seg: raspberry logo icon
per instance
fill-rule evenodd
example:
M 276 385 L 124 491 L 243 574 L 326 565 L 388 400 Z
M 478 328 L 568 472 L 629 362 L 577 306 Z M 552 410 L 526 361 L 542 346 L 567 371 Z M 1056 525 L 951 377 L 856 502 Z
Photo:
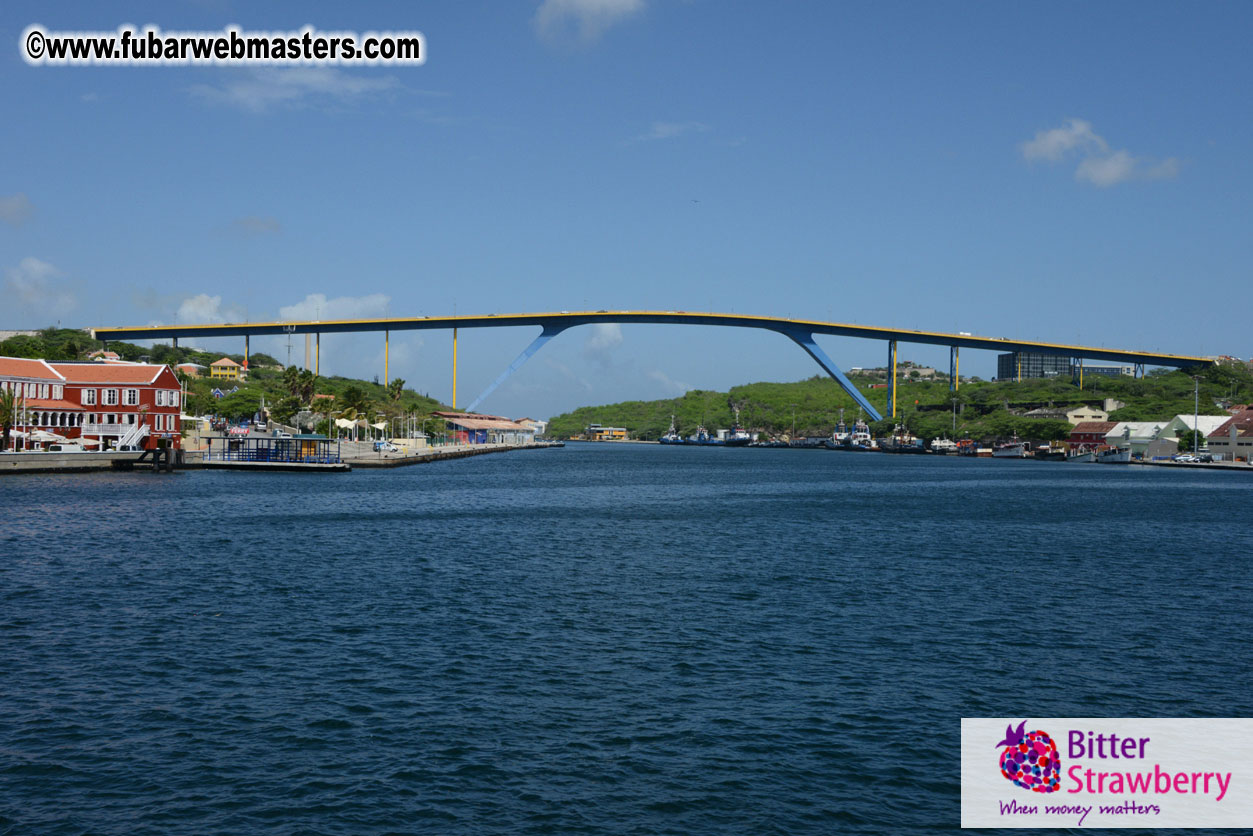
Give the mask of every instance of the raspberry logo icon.
M 1004 748 L 1000 754 L 999 763 L 1002 775 L 1016 785 L 1034 792 L 1049 793 L 1058 791 L 1060 782 L 1060 758 L 1056 744 L 1046 732 L 1039 730 L 1025 731 L 1026 720 L 1015 729 L 1011 725 L 1007 726 L 1005 739 L 996 745 Z

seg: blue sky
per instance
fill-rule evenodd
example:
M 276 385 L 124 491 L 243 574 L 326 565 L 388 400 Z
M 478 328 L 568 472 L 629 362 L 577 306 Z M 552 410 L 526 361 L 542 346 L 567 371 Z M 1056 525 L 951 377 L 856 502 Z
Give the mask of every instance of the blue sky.
M 503 3 L 253 4 L 207 1 L 126 5 L 7 3 L 0 24 L 0 86 L 10 118 L 0 137 L 0 328 L 67 326 L 628 308 L 732 311 L 1199 354 L 1252 355 L 1253 68 L 1246 40 L 1253 21 L 1250 3 L 754 3 L 705 0 L 553 0 Z M 818 368 L 784 337 L 747 330 L 627 325 L 565 332 L 481 406 L 487 411 L 544 416 L 585 404 L 811 376 Z M 426 65 L 362 68 L 28 67 L 19 56 L 19 34 L 33 22 L 54 30 L 112 30 L 125 23 L 180 29 L 422 30 L 429 51 Z M 451 396 L 451 333 L 395 334 L 390 371 L 438 398 Z M 529 342 L 536 329 L 462 331 L 458 392 L 464 405 Z M 382 335 L 324 339 L 324 373 L 382 375 Z M 883 343 L 823 337 L 825 349 L 844 367 L 882 364 Z M 947 351 L 902 345 L 902 357 L 946 367 Z M 991 377 L 995 355 L 967 352 L 962 370 Z M 285 341 L 255 340 L 254 346 L 286 359 Z

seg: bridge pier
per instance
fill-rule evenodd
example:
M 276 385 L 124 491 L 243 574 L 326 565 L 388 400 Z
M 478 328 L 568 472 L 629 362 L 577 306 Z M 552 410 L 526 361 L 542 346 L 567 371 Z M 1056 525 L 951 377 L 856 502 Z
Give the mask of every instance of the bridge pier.
M 315 375 L 320 377 L 320 331 L 315 336 Z
M 386 389 L 389 381 L 389 350 L 390 332 L 385 329 L 385 348 L 383 385 Z
M 959 346 L 952 346 L 950 350 L 950 391 L 956 392 L 959 388 L 960 383 L 959 376 Z
M 243 367 L 246 372 L 249 366 L 250 344 L 250 336 L 245 333 L 244 339 L 245 343 L 244 360 Z
M 895 419 L 897 416 L 897 340 L 889 340 L 888 379 L 888 406 L 891 418 Z
M 453 327 L 453 334 L 452 372 L 452 401 L 451 405 L 454 411 L 458 408 L 456 406 L 457 400 L 457 364 L 458 342 L 457 328 Z

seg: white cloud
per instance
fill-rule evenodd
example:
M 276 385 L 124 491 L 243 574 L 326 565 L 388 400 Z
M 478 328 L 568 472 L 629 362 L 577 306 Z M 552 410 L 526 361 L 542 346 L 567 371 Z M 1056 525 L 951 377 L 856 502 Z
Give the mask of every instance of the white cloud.
M 10 196 L 0 197 L 0 220 L 15 226 L 21 225 L 29 218 L 33 211 L 33 207 L 26 195 L 22 192 Z
M 380 318 L 387 315 L 390 297 L 379 293 L 358 297 L 337 297 L 330 300 L 324 293 L 308 294 L 301 302 L 279 308 L 279 319 L 285 321 L 301 321 Z
M 195 324 L 220 323 L 228 320 L 221 309 L 222 296 L 211 296 L 203 293 L 184 299 L 180 304 L 176 314 L 177 320 L 182 323 Z
M 1133 180 L 1145 181 L 1167 179 L 1172 179 L 1178 175 L 1179 162 L 1175 157 L 1157 162 L 1150 159 L 1134 157 L 1125 150 L 1119 150 L 1108 155 L 1090 157 L 1082 160 L 1074 174 L 1077 180 L 1089 182 L 1100 187 L 1106 187 Z
M 693 133 L 704 132 L 710 129 L 708 125 L 694 121 L 686 122 L 654 122 L 648 131 L 633 138 L 635 142 L 661 140 L 674 138 Z
M 23 306 L 34 312 L 43 313 L 59 313 L 74 308 L 77 303 L 76 294 L 63 273 L 51 264 L 32 257 L 25 257 L 16 267 L 7 269 L 4 285 L 5 292 L 12 295 Z
M 644 7 L 644 0 L 543 0 L 532 21 L 539 36 L 550 42 L 574 42 L 585 45 L 593 43 L 610 27 L 641 11 Z
M 605 352 L 623 343 L 623 338 L 620 325 L 616 323 L 600 323 L 593 326 L 592 331 L 585 343 L 585 349 L 590 352 Z
M 653 370 L 648 373 L 649 378 L 658 382 L 662 385 L 663 389 L 667 395 L 681 395 L 693 389 L 689 384 L 670 378 L 666 373 L 660 370 Z
M 1076 180 L 1104 188 L 1128 181 L 1171 179 L 1178 175 L 1179 163 L 1177 157 L 1158 161 L 1148 157 L 1137 157 L 1125 149 L 1111 151 L 1108 142 L 1094 131 L 1091 123 L 1078 119 L 1071 119 L 1062 127 L 1037 132 L 1035 138 L 1020 145 L 1022 156 L 1029 161 L 1059 162 L 1075 151 L 1081 156 L 1074 174 Z
M 246 216 L 234 220 L 232 225 L 235 230 L 246 236 L 252 237 L 270 234 L 279 234 L 282 230 L 282 225 L 277 219 L 270 217 Z
M 1021 144 L 1020 148 L 1024 158 L 1030 161 L 1037 160 L 1059 161 L 1069 152 L 1077 149 L 1107 151 L 1108 146 L 1105 140 L 1094 132 L 1089 122 L 1077 119 L 1070 119 L 1065 126 L 1044 131 L 1038 131 L 1034 139 Z
M 192 92 L 209 100 L 242 108 L 254 112 L 261 112 L 275 105 L 296 105 L 306 98 L 317 97 L 345 100 L 398 87 L 399 83 L 394 76 L 370 77 L 349 74 L 335 68 L 318 66 L 288 68 L 257 68 L 235 76 L 220 86 L 196 85 L 191 88 Z

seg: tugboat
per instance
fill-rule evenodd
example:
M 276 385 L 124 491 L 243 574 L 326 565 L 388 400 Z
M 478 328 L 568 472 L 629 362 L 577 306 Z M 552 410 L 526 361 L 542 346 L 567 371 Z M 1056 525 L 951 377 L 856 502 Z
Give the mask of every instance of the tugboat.
M 846 449 L 849 433 L 843 417 L 844 410 L 841 408 L 839 421 L 833 431 L 832 437 L 824 442 L 824 446 L 829 449 L 838 450 Z
M 880 441 L 879 447 L 883 452 L 892 453 L 926 453 L 921 439 L 917 438 L 908 432 L 903 425 L 898 424 L 894 429 L 893 435 L 889 438 Z
M 725 434 L 722 439 L 726 446 L 747 446 L 752 440 L 751 434 L 743 429 L 740 425 L 740 411 L 737 406 L 734 410 L 735 414 L 735 419 L 733 425 Z
M 698 425 L 696 432 L 687 438 L 686 443 L 701 446 L 720 446 L 725 444 L 725 441 L 710 435 L 703 425 Z
M 1001 444 L 995 446 L 992 453 L 993 457 L 1011 458 L 1024 458 L 1026 455 L 1026 444 L 1018 440 L 1016 436 L 1011 441 Z
M 672 414 L 671 424 L 668 432 L 659 438 L 659 443 L 663 444 L 682 445 L 687 443 L 685 439 L 677 432 L 675 421 L 675 416 Z
M 852 432 L 848 434 L 845 445 L 843 449 L 858 452 L 867 452 L 875 449 L 875 443 L 869 431 L 869 427 L 860 417 L 855 424 Z

